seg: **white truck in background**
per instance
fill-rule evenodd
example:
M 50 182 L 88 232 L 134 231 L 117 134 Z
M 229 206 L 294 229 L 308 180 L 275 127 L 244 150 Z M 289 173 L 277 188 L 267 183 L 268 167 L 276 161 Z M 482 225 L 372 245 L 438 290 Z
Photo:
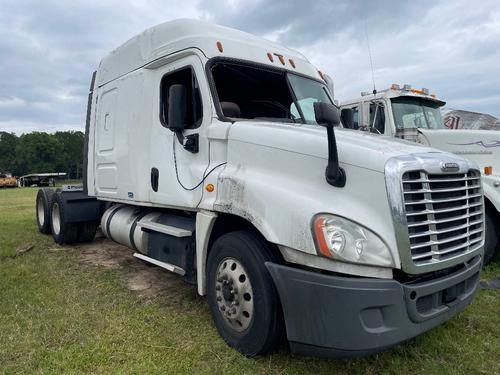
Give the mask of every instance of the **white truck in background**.
M 485 219 L 486 227 L 484 263 L 488 263 L 500 249 L 500 131 L 462 129 L 452 130 L 445 127 L 441 115 L 440 108 L 444 106 L 445 102 L 439 99 L 427 89 L 417 89 L 410 86 L 393 84 L 390 88 L 374 93 L 363 92 L 359 98 L 343 101 L 341 105 L 342 113 L 342 121 L 345 127 L 412 141 L 462 156 L 477 163 L 481 169 L 486 212 Z M 464 209 L 467 209 L 466 197 L 463 196 Z
M 446 321 L 471 302 L 478 286 L 484 244 L 483 199 L 478 166 L 462 157 L 417 145 L 411 145 L 339 128 L 340 115 L 320 74 L 300 53 L 246 33 L 193 20 L 177 20 L 148 29 L 105 56 L 93 76 L 88 101 L 85 150 L 84 188 L 40 189 L 36 202 L 39 231 L 51 234 L 57 243 L 92 241 L 98 224 L 107 237 L 134 250 L 134 256 L 169 270 L 197 286 L 198 293 L 206 296 L 217 331 L 229 345 L 249 356 L 270 352 L 286 337 L 293 352 L 318 355 L 351 356 L 375 353 L 414 337 Z M 453 198 L 458 185 L 469 193 L 466 216 Z M 425 201 L 429 193 L 439 194 L 439 201 Z M 456 223 L 466 217 L 466 224 Z

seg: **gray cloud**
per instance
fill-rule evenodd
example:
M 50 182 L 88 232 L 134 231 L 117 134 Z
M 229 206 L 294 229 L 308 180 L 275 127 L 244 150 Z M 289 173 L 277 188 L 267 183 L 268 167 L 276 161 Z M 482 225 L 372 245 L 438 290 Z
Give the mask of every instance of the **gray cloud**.
M 105 54 L 132 36 L 150 26 L 179 17 L 203 18 L 269 38 L 301 51 L 317 66 L 335 78 L 337 98 L 341 100 L 357 96 L 361 90 L 371 90 L 371 74 L 365 35 L 366 24 L 374 60 L 376 85 L 382 89 L 394 82 L 427 87 L 447 101 L 450 107 L 485 112 L 500 117 L 500 63 L 500 4 L 494 0 L 472 3 L 468 0 L 411 2 L 391 0 L 373 1 L 308 1 L 218 0 L 204 3 L 193 0 L 171 3 L 158 0 L 145 2 L 135 0 L 121 1 L 76 0 L 64 3 L 59 1 L 19 1 L 3 0 L 0 13 L 0 130 L 21 132 L 34 130 L 83 129 L 90 74 Z

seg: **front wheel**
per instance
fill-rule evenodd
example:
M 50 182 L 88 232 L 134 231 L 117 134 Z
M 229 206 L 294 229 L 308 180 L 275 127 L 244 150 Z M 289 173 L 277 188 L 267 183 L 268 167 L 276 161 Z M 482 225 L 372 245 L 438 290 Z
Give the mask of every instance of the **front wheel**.
M 214 244 L 209 254 L 207 267 L 208 277 L 207 283 L 208 301 L 215 325 L 219 333 L 229 346 L 233 347 L 247 356 L 253 356 L 269 352 L 276 348 L 282 340 L 284 335 L 284 325 L 279 297 L 269 272 L 265 266 L 265 262 L 279 262 L 279 258 L 269 247 L 265 240 L 249 231 L 238 231 L 221 236 Z
M 498 219 L 495 223 L 495 219 L 491 212 L 486 209 L 485 222 L 485 233 L 484 256 L 484 260 L 483 264 L 488 264 L 493 258 L 499 246 L 499 228 Z

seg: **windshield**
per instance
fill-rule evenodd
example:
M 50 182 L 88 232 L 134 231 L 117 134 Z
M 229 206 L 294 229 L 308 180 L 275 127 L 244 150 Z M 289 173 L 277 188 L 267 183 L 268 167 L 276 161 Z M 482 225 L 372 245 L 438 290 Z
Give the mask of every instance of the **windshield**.
M 332 103 L 325 85 L 318 81 L 283 71 L 273 70 L 258 66 L 252 66 L 231 62 L 218 62 L 212 66 L 211 71 L 222 113 L 225 117 L 243 119 L 316 124 L 313 103 L 318 102 Z
M 442 119 L 439 104 L 429 100 L 410 97 L 399 97 L 391 100 L 395 124 L 398 129 L 420 128 L 437 129 L 445 129 Z

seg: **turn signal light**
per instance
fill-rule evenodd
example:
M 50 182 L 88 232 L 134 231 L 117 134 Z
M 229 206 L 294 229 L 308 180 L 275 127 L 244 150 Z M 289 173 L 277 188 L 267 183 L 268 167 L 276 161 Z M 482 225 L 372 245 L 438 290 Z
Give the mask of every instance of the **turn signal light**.
M 487 175 L 491 175 L 493 172 L 493 167 L 491 166 L 486 166 L 488 167 L 484 167 L 484 174 Z
M 207 184 L 205 188 L 206 191 L 209 192 L 213 192 L 215 188 L 213 184 Z
M 314 229 L 319 249 L 322 254 L 327 257 L 332 257 L 332 253 L 329 250 L 328 246 L 326 242 L 325 237 L 323 232 L 326 221 L 326 218 L 322 217 L 320 217 L 315 220 L 314 225 Z

